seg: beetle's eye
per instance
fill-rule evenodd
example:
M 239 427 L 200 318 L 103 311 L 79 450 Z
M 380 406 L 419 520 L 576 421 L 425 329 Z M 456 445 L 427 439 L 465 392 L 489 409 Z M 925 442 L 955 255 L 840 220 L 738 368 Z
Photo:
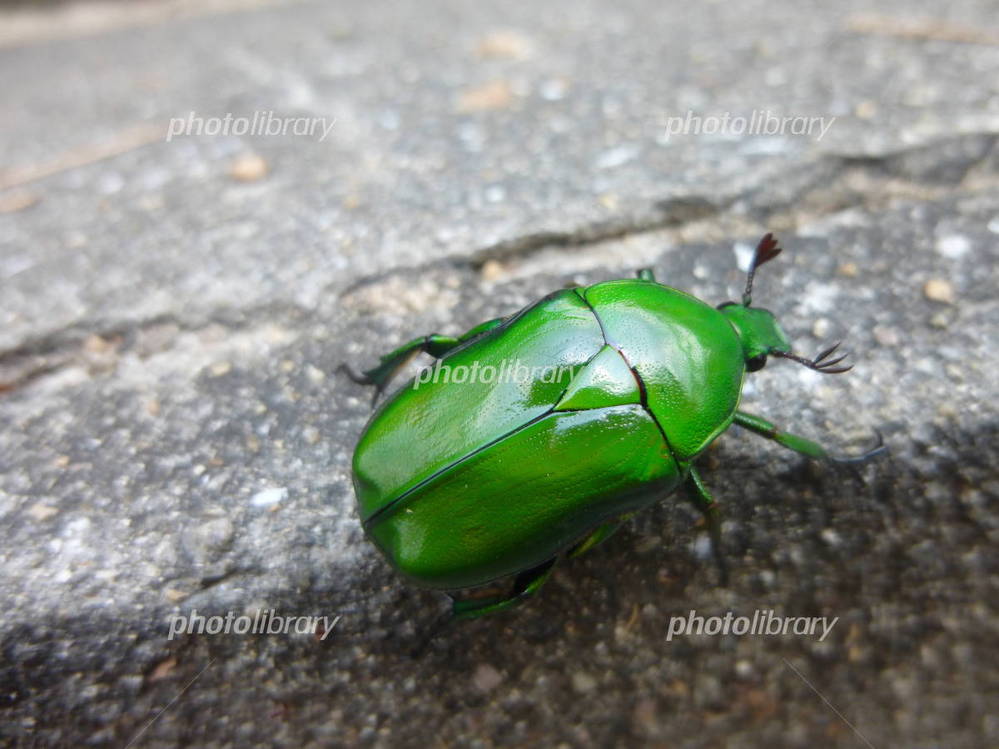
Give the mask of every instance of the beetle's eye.
M 767 361 L 767 355 L 762 354 L 751 358 L 746 361 L 746 367 L 748 372 L 753 372 L 761 370 L 765 365 Z

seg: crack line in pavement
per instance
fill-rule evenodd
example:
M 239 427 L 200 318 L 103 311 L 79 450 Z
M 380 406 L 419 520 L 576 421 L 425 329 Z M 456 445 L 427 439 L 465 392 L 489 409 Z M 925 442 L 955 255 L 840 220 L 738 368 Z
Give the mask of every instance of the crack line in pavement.
M 829 153 L 789 169 L 778 178 L 782 185 L 797 181 L 801 183 L 787 199 L 777 196 L 767 200 L 767 189 L 773 187 L 775 175 L 765 175 L 757 185 L 711 199 L 696 194 L 676 196 L 650 202 L 646 208 L 568 229 L 536 231 L 507 239 L 474 250 L 465 257 L 444 257 L 410 266 L 398 266 L 362 277 L 350 283 L 338 293 L 343 296 L 398 275 L 445 267 L 468 267 L 477 271 L 489 261 L 522 258 L 544 249 L 560 247 L 579 247 L 667 228 L 677 228 L 714 216 L 723 215 L 739 203 L 757 201 L 755 208 L 765 222 L 778 212 L 824 192 L 834 195 L 840 181 L 856 171 L 875 177 L 902 179 L 917 184 L 958 186 L 971 170 L 989 159 L 999 141 L 999 132 L 977 130 L 871 155 L 859 153 Z M 863 198 L 881 194 L 883 185 L 876 183 L 861 189 L 851 188 L 854 199 L 848 207 L 837 203 L 812 215 L 815 219 L 863 203 Z
M 959 186 L 973 169 L 993 157 L 999 137 L 998 132 L 984 131 L 964 133 L 873 155 L 837 153 L 824 155 L 788 170 L 780 179 L 780 186 L 797 185 L 788 196 L 769 194 L 765 188 L 774 184 L 775 175 L 764 174 L 756 185 L 711 199 L 698 195 L 675 196 L 649 202 L 645 208 L 569 229 L 535 231 L 482 247 L 463 257 L 444 257 L 413 266 L 399 266 L 360 278 L 336 293 L 341 297 L 401 274 L 422 272 L 443 267 L 481 269 L 487 262 L 527 257 L 546 248 L 584 246 L 663 229 L 678 228 L 715 216 L 723 216 L 738 204 L 748 204 L 750 216 L 755 211 L 762 223 L 772 223 L 776 217 L 822 194 L 834 196 L 846 186 L 845 202 L 833 200 L 809 214 L 814 219 L 862 204 L 872 196 L 886 194 L 882 181 L 858 187 L 841 184 L 849 175 L 858 172 L 882 179 L 901 179 L 916 185 Z M 0 383 L 0 394 L 13 391 L 68 365 L 90 335 L 106 339 L 125 338 L 157 324 L 173 323 L 186 332 L 216 324 L 235 329 L 250 326 L 251 320 L 225 320 L 226 313 L 246 317 L 248 310 L 209 310 L 196 321 L 182 321 L 178 315 L 169 313 L 138 321 L 104 325 L 80 322 L 0 352 L 0 367 L 15 367 L 22 360 L 43 359 Z M 249 313 L 280 311 L 308 312 L 295 304 L 271 303 L 250 309 Z M 793 228 L 799 223 L 789 216 Z M 42 357 L 56 357 L 55 363 Z
M 216 661 L 213 657 L 202 670 L 184 686 L 178 694 L 148 722 L 132 739 L 126 746 L 125 749 L 130 749 L 135 743 L 156 721 L 160 716 L 176 702 L 211 665 Z
M 846 725 L 850 727 L 859 738 L 871 749 L 876 749 L 867 738 L 830 703 L 801 673 L 801 672 L 792 665 L 787 659 L 782 657 L 783 662 L 809 687 L 817 694 L 820 698 Z

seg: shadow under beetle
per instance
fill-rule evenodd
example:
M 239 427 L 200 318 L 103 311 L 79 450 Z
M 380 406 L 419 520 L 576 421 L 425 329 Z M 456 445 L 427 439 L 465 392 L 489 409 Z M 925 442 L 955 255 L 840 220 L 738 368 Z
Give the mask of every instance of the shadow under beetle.
M 514 577 L 512 588 L 505 594 L 453 599 L 453 617 L 473 617 L 506 609 L 539 591 L 559 558 L 577 556 L 609 537 L 629 515 L 682 487 L 706 518 L 716 561 L 725 581 L 717 507 L 693 462 L 732 422 L 811 458 L 852 462 L 865 460 L 885 450 L 879 433 L 876 447 L 857 457 L 832 458 L 820 444 L 783 431 L 766 419 L 738 410 L 744 375 L 762 369 L 770 356 L 790 359 L 822 373 L 847 372 L 836 343 L 811 360 L 793 354 L 787 337 L 770 311 L 751 306 L 755 270 L 782 251 L 770 233 L 756 246 L 741 303 L 727 301 L 715 308 L 684 292 L 656 282 L 651 270 L 639 270 L 637 277 L 556 291 L 513 315 L 481 323 L 458 338 L 434 334 L 415 339 L 382 357 L 380 365 L 359 375 L 343 365 L 352 380 L 375 387 L 375 401 L 410 358 L 422 351 L 446 363 L 447 380 L 416 378 L 379 407 L 368 423 L 353 455 L 353 480 L 364 531 L 399 572 L 418 585 L 452 592 Z M 511 362 L 517 362 L 531 376 L 510 377 Z

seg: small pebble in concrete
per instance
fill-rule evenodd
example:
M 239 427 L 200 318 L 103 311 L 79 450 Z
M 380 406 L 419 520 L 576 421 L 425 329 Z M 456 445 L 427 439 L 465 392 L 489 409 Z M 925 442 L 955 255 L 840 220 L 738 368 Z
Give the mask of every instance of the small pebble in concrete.
M 27 509 L 27 514 L 35 520 L 40 521 L 46 520 L 59 513 L 56 508 L 41 502 L 37 502 Z
M 457 104 L 457 112 L 462 113 L 470 113 L 508 109 L 512 104 L 514 99 L 513 89 L 507 81 L 497 80 L 464 91 L 460 94 Z
M 505 270 L 501 263 L 495 260 L 489 260 L 481 267 L 481 276 L 484 281 L 497 281 L 505 275 Z
M 572 679 L 572 685 L 574 690 L 579 693 L 585 693 L 593 691 L 597 685 L 596 679 L 588 673 L 580 671 L 573 674 Z
M 237 181 L 247 182 L 260 180 L 268 174 L 269 168 L 267 163 L 263 158 L 256 154 L 244 154 L 236 159 L 232 164 L 230 168 L 230 176 Z
M 530 39 L 524 35 L 514 31 L 506 30 L 491 32 L 481 39 L 476 50 L 479 57 L 490 59 L 504 59 L 523 60 L 531 56 L 533 45 Z
M 503 679 L 502 675 L 492 666 L 488 664 L 480 664 L 476 669 L 473 676 L 473 682 L 476 688 L 482 692 L 489 692 L 502 683 Z
M 925 297 L 932 301 L 949 304 L 955 303 L 955 294 L 953 286 L 950 282 L 944 279 L 931 279 L 925 282 L 923 289 Z

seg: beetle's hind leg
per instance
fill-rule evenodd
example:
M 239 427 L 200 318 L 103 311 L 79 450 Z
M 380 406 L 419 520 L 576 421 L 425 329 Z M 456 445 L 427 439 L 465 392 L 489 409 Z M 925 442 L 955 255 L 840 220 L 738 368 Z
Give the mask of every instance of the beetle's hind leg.
M 865 461 L 882 453 L 887 450 L 880 432 L 876 432 L 877 444 L 872 448 L 859 455 L 853 456 L 833 456 L 820 444 L 794 434 L 782 431 L 777 426 L 763 418 L 741 411 L 737 411 L 734 417 L 734 423 L 755 433 L 774 441 L 787 448 L 811 458 L 839 463 L 856 463 Z
M 728 568 L 722 553 L 719 508 L 713 497 L 705 485 L 695 466 L 691 464 L 689 468 L 688 475 L 684 486 L 688 496 L 694 504 L 702 513 L 708 528 L 713 556 L 718 570 L 720 581 L 723 586 L 728 584 Z
M 418 354 L 424 351 L 438 359 L 460 343 L 458 338 L 432 334 L 412 340 L 380 358 L 380 364 L 373 368 L 357 374 L 347 363 L 341 364 L 337 371 L 343 371 L 353 382 L 364 385 L 373 385 L 375 389 L 372 400 L 373 406 L 394 377 Z
M 456 620 L 476 618 L 499 612 L 515 606 L 537 593 L 548 579 L 557 560 L 557 556 L 541 565 L 518 574 L 509 594 L 458 599 L 448 594 L 452 601 L 452 610 L 437 621 L 425 634 L 418 645 L 410 653 L 411 657 L 417 658 L 424 652 L 429 644 L 446 628 Z
M 375 386 L 372 402 L 373 406 L 392 380 L 418 353 L 426 353 L 436 358 L 441 358 L 453 349 L 469 340 L 498 326 L 504 321 L 502 317 L 478 325 L 459 337 L 455 337 L 432 334 L 416 338 L 399 347 L 380 358 L 380 364 L 373 368 L 357 374 L 347 363 L 340 364 L 337 371 L 342 371 L 355 383 Z
M 566 558 L 576 558 L 603 542 L 619 530 L 624 521 L 632 517 L 634 513 L 627 513 L 609 520 L 598 526 L 590 533 L 568 550 L 566 554 Z
M 538 592 L 550 576 L 557 558 L 553 558 L 539 566 L 522 572 L 516 578 L 509 594 L 492 596 L 482 598 L 458 599 L 452 598 L 452 618 L 457 619 L 474 618 L 499 612 L 517 605 Z

